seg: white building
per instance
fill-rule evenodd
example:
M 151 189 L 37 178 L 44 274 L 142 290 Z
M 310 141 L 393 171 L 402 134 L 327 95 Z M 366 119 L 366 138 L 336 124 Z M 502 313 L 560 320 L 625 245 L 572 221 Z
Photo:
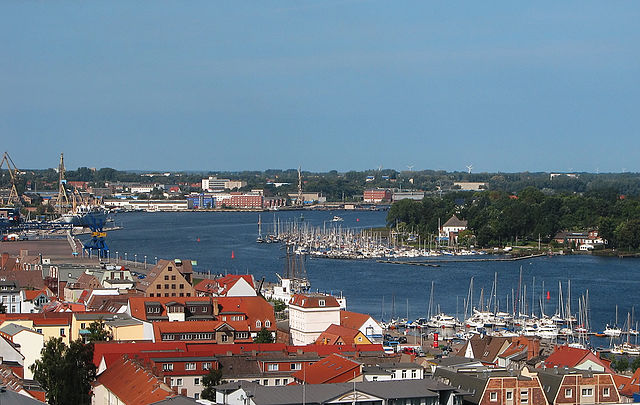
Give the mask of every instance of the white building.
M 458 219 L 456 215 L 454 215 L 440 228 L 440 236 L 439 234 L 441 240 L 448 240 L 450 243 L 457 242 L 458 232 L 462 231 L 467 229 L 467 221 Z
M 216 177 L 209 177 L 206 179 L 202 179 L 202 190 L 211 192 L 215 190 L 226 190 L 224 189 L 232 190 L 238 188 L 238 189 L 246 186 L 248 182 L 244 181 L 225 179 L 219 179 Z
M 0 278 L 0 296 L 2 303 L 5 307 L 7 313 L 21 313 L 21 296 L 19 287 L 15 281 L 6 280 L 5 278 Z
M 290 318 L 289 323 L 292 342 L 293 345 L 305 345 L 314 343 L 320 335 L 323 332 L 332 324 L 340 325 L 340 305 L 335 297 L 329 295 L 315 294 L 295 294 L 290 300 L 288 305 Z
M 29 380 L 33 379 L 33 373 L 30 369 L 30 366 L 34 364 L 36 360 L 41 359 L 41 351 L 44 346 L 44 335 L 22 325 L 10 323 L 8 324 L 5 322 L 0 330 L 0 334 L 6 339 L 19 347 L 20 354 L 23 356 L 23 368 L 24 378 Z

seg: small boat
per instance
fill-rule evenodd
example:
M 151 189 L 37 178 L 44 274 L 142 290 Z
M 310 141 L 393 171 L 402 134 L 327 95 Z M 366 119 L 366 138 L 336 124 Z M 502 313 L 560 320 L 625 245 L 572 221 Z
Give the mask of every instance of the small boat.
M 604 331 L 603 332 L 605 336 L 614 337 L 618 337 L 621 335 L 622 331 L 620 328 L 614 327 L 613 328 L 608 325 L 606 325 L 606 327 Z
M 334 216 L 332 220 L 330 221 L 333 222 L 340 222 L 344 221 L 343 218 L 338 216 Z

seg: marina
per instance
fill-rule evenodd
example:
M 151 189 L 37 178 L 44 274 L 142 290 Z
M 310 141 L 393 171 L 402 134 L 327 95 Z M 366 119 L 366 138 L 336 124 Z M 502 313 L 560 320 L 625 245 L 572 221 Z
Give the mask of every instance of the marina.
M 433 301 L 435 307 L 457 319 L 464 319 L 464 304 L 468 294 L 470 276 L 474 276 L 474 296 L 489 295 L 497 275 L 499 289 L 492 301 L 501 312 L 513 312 L 513 301 L 519 284 L 526 297 L 525 304 L 528 314 L 542 306 L 545 314 L 556 312 L 561 282 L 565 296 L 567 283 L 571 279 L 571 312 L 576 316 L 579 306 L 578 299 L 589 290 L 589 317 L 595 345 L 609 347 L 609 340 L 594 335 L 605 330 L 607 324 L 614 325 L 617 305 L 621 314 L 632 312 L 640 282 L 636 276 L 639 263 L 633 260 L 583 255 L 547 256 L 531 257 L 517 261 L 483 261 L 487 256 L 473 256 L 462 260 L 455 256 L 439 256 L 429 261 L 438 267 L 426 267 L 400 263 L 390 266 L 372 259 L 335 261 L 304 255 L 306 272 L 312 290 L 345 295 L 350 310 L 369 314 L 385 322 L 401 318 L 412 320 L 427 317 L 432 282 L 434 286 Z M 116 216 L 116 223 L 124 228 L 109 236 L 112 260 L 116 254 L 122 258 L 127 254 L 130 260 L 135 254 L 139 261 L 146 255 L 150 262 L 155 258 L 188 257 L 198 262 L 196 269 L 201 275 L 225 273 L 241 274 L 250 273 L 257 279 L 264 277 L 267 282 L 279 283 L 276 273 L 283 275 L 285 254 L 284 245 L 277 243 L 256 244 L 257 213 L 124 213 Z M 304 211 L 305 223 L 319 228 L 336 214 L 343 218 L 342 227 L 358 233 L 365 229 L 385 226 L 385 212 L 339 211 Z M 280 223 L 291 222 L 300 217 L 300 211 L 277 212 Z M 402 309 L 392 304 L 393 295 L 403 302 Z M 269 228 L 262 213 L 262 229 Z

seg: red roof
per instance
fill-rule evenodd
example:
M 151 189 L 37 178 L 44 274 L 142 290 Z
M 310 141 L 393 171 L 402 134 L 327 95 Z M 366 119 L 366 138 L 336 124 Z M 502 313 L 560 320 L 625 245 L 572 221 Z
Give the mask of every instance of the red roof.
M 48 297 L 49 295 L 46 289 L 40 289 L 38 290 L 23 290 L 24 292 L 26 302 L 27 301 L 32 301 L 42 294 L 43 294 Z
M 327 344 L 331 345 L 338 344 L 350 344 L 354 343 L 354 339 L 360 332 L 359 330 L 333 324 L 332 324 L 323 332 L 319 336 L 316 340 L 316 344 Z
M 307 366 L 291 375 L 297 380 L 302 381 L 308 384 L 338 383 L 343 382 L 349 382 L 361 374 L 361 364 L 336 354 L 332 354 L 322 360 L 316 362 L 312 365 Z
M 187 345 L 183 342 L 158 342 L 154 343 L 148 342 L 127 342 L 110 341 L 106 342 L 94 342 L 94 364 L 98 367 L 103 357 L 103 356 L 115 354 L 119 356 L 126 354 L 135 355 L 136 353 L 149 352 L 183 352 L 187 351 Z
M 120 401 L 129 405 L 144 405 L 160 401 L 166 398 L 174 396 L 173 391 L 149 370 L 144 367 L 140 362 L 122 356 L 102 373 L 98 377 L 95 384 L 102 385 L 120 399 Z
M 68 312 L 55 313 L 51 312 L 45 312 L 41 313 L 24 313 L 4 314 L 0 314 L 0 321 L 23 320 L 32 320 L 34 325 L 70 325 L 71 321 L 72 313 Z
M 628 397 L 632 397 L 634 393 L 640 392 L 640 368 L 638 368 L 630 378 L 616 375 L 613 376 L 615 381 L 616 385 L 619 389 L 620 394 Z M 624 377 L 627 380 L 623 380 Z
M 145 303 L 157 303 L 161 304 L 161 313 L 155 313 L 149 314 L 155 317 L 162 316 L 167 316 L 166 307 L 166 303 L 175 302 L 184 305 L 187 301 L 192 302 L 200 302 L 207 303 L 211 302 L 211 298 L 207 297 L 132 297 L 129 298 L 129 308 L 132 317 L 138 319 L 146 321 L 147 319 L 147 313 L 145 309 Z
M 547 367 L 563 367 L 565 366 L 573 368 L 583 363 L 588 360 L 590 360 L 597 364 L 600 364 L 606 372 L 613 374 L 613 373 L 608 364 L 590 351 L 591 350 L 570 347 L 565 345 L 559 345 L 561 346 L 556 346 L 554 352 L 545 360 L 544 365 Z
M 254 279 L 252 275 L 231 275 L 231 274 L 215 279 L 204 279 L 193 288 L 198 292 L 220 296 L 225 296 L 228 292 L 239 280 L 244 279 L 251 287 L 255 289 Z
M 360 329 L 365 322 L 371 317 L 368 315 L 354 312 L 344 311 L 340 311 L 340 324 L 345 327 L 353 329 Z
M 339 304 L 335 297 L 328 295 L 312 295 L 296 294 L 290 299 L 290 304 L 300 307 L 305 308 L 323 308 L 325 307 L 330 308 L 335 307 L 339 307 Z

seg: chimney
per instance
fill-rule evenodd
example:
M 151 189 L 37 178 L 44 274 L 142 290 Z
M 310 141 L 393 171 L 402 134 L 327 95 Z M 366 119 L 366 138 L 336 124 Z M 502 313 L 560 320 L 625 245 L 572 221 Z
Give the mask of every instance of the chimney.
M 218 302 L 217 298 L 214 298 L 213 301 L 212 305 L 213 307 L 213 315 L 217 317 L 219 315 L 219 311 Z

